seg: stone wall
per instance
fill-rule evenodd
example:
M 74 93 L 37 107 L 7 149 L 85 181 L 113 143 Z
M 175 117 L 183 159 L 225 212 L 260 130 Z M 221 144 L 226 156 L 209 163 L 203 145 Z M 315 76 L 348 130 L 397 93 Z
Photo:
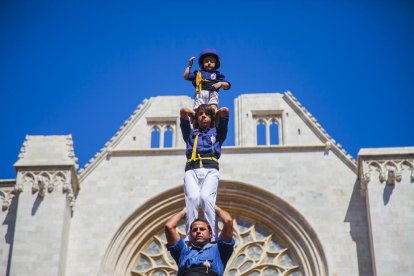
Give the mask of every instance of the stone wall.
M 14 236 L 15 228 L 17 205 L 17 198 L 14 193 L 15 180 L 0 180 L 0 202 L 1 206 L 0 215 L 0 241 L 0 275 L 9 275 L 10 269 L 10 265 L 12 254 Z
M 239 202 L 246 202 L 245 196 L 233 189 L 242 189 L 263 195 L 263 203 L 257 206 L 257 222 L 266 211 L 267 206 L 283 205 L 288 213 L 284 214 L 288 221 L 300 224 L 303 230 L 294 233 L 298 240 L 313 239 L 319 253 L 315 255 L 295 248 L 296 259 L 304 261 L 318 255 L 327 271 L 320 271 L 320 275 L 370 275 L 411 274 L 414 270 L 410 257 L 414 253 L 410 235 L 414 230 L 409 222 L 413 220 L 413 148 L 361 150 L 358 164 L 327 133 L 291 93 L 282 93 L 241 95 L 235 101 L 235 146 L 224 147 L 220 163 L 221 181 L 224 195 L 219 195 L 220 202 L 240 216 L 243 212 Z M 0 181 L 0 196 L 4 207 L 0 215 L 0 233 L 6 242 L 0 244 L 0 275 L 98 275 L 107 269 L 105 262 L 109 250 L 112 258 L 118 258 L 123 254 L 112 247 L 114 241 L 127 246 L 138 232 L 128 231 L 131 222 L 148 212 L 147 206 L 156 199 L 168 202 L 169 196 L 178 202 L 168 204 L 177 208 L 185 203 L 182 194 L 185 159 L 184 146 L 179 128 L 179 108 L 192 106 L 192 100 L 185 96 L 171 97 L 155 97 L 143 101 L 115 134 L 85 166 L 76 174 L 76 160 L 70 136 L 27 136 L 15 166 L 18 175 L 16 180 Z M 257 146 L 257 125 L 261 123 L 266 126 L 266 145 Z M 172 148 L 163 148 L 162 134 L 168 127 L 172 132 Z M 161 132 L 159 148 L 151 148 L 151 136 L 154 128 Z M 271 124 L 277 124 L 278 145 L 269 143 L 271 136 L 269 130 Z M 157 215 L 158 210 L 151 214 L 155 225 L 162 225 L 166 216 Z M 254 219 L 255 206 L 248 206 L 249 218 Z M 127 248 L 129 256 L 135 256 L 137 248 Z M 154 234 L 157 229 L 149 229 L 145 235 Z
M 410 275 L 414 270 L 414 264 L 412 261 L 412 256 L 414 252 L 414 239 L 411 237 L 414 232 L 414 210 L 413 206 L 414 190 L 414 148 L 405 148 L 363 149 L 359 152 L 360 177 L 362 184 L 363 194 L 366 199 L 366 203 L 369 214 L 370 239 L 374 268 L 376 275 Z

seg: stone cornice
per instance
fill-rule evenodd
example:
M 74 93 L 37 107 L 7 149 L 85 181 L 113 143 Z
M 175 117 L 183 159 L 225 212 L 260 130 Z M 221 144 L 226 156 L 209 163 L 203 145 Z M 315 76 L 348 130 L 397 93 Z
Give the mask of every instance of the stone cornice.
M 13 190 L 14 194 L 18 194 L 23 192 L 28 189 L 31 189 L 31 193 L 35 194 L 36 192 L 42 198 L 60 189 L 63 194 L 66 194 L 69 206 L 73 209 L 75 202 L 75 198 L 79 188 L 79 186 L 76 175 L 74 170 L 70 168 L 35 168 L 19 169 Z
M 296 99 L 290 91 L 288 91 L 282 96 L 285 100 L 294 111 L 298 114 L 317 136 L 322 142 L 330 146 L 330 148 L 350 169 L 357 173 L 357 164 L 355 159 L 342 148 L 342 145 L 338 144 L 322 127 L 318 122 L 314 116 Z
M 323 145 L 296 145 L 298 146 L 291 145 L 289 146 L 285 145 L 263 146 L 248 146 L 244 147 L 228 146 L 222 148 L 222 153 L 252 153 L 275 152 L 282 152 L 291 151 L 295 152 L 302 151 L 322 151 L 324 152 L 330 149 L 330 145 L 325 144 Z M 157 155 L 161 156 L 166 155 L 180 155 L 184 156 L 185 148 L 166 148 L 146 149 L 126 150 L 116 149 L 118 150 L 108 148 L 107 150 L 108 156 L 143 155 Z
M 17 180 L 13 179 L 1 179 L 0 182 L 0 202 L 2 211 L 6 211 L 8 210 L 15 195 L 14 187 Z
M 385 184 L 394 185 L 402 181 L 404 172 L 408 172 L 410 174 L 408 181 L 414 182 L 414 147 L 406 147 L 402 148 L 390 148 L 368 149 L 361 149 L 358 156 L 358 177 L 361 184 L 361 189 L 364 196 L 368 183 L 372 181 L 375 174 L 378 174 L 378 181 Z

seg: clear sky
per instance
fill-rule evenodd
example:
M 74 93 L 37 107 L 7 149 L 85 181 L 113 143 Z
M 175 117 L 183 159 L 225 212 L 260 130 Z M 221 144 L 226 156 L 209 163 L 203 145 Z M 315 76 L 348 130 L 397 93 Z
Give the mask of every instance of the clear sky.
M 112 137 L 122 124 L 145 98 L 161 95 L 193 95 L 191 83 L 184 81 L 182 75 L 190 56 L 197 56 L 203 48 L 214 48 L 219 51 L 222 61 L 221 71 L 232 84 L 232 88 L 220 94 L 221 103 L 233 109 L 234 98 L 241 94 L 291 91 L 294 95 L 316 118 L 323 128 L 356 159 L 359 148 L 414 146 L 414 0 L 287 1 L 71 1 L 35 1 L 1 0 L 0 5 L 0 144 L 0 178 L 15 178 L 13 166 L 26 135 L 61 135 L 72 134 L 80 168 Z M 226 145 L 234 145 L 234 135 L 230 134 Z

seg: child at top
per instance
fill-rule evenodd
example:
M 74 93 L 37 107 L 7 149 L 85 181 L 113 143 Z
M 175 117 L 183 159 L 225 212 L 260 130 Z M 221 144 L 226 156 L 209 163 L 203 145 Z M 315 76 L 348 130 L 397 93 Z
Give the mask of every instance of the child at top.
M 221 64 L 219 54 L 213 49 L 206 49 L 201 52 L 198 61 L 200 70 L 191 71 L 191 70 L 195 57 L 191 57 L 188 62 L 188 65 L 184 72 L 184 79 L 191 81 L 196 89 L 196 93 L 195 93 L 193 110 L 195 110 L 202 104 L 209 104 L 217 115 L 221 113 L 217 113 L 219 100 L 218 97 L 220 87 L 226 90 L 230 89 L 231 85 L 229 81 L 225 80 L 225 77 L 216 69 L 219 69 Z M 195 113 L 194 111 L 190 114 L 190 117 L 194 117 Z

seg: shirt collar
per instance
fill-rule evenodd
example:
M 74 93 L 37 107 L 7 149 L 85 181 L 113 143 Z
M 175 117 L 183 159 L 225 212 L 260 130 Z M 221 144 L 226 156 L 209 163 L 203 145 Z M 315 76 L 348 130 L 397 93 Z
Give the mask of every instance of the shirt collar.
M 202 247 L 197 246 L 191 243 L 190 242 L 191 247 L 196 249 L 199 250 L 203 250 L 211 247 L 212 245 L 212 243 L 208 243 L 206 244 Z
M 198 128 L 197 130 L 196 128 L 196 131 L 201 132 L 207 132 L 212 128 L 205 128 L 207 129 L 202 128 Z

